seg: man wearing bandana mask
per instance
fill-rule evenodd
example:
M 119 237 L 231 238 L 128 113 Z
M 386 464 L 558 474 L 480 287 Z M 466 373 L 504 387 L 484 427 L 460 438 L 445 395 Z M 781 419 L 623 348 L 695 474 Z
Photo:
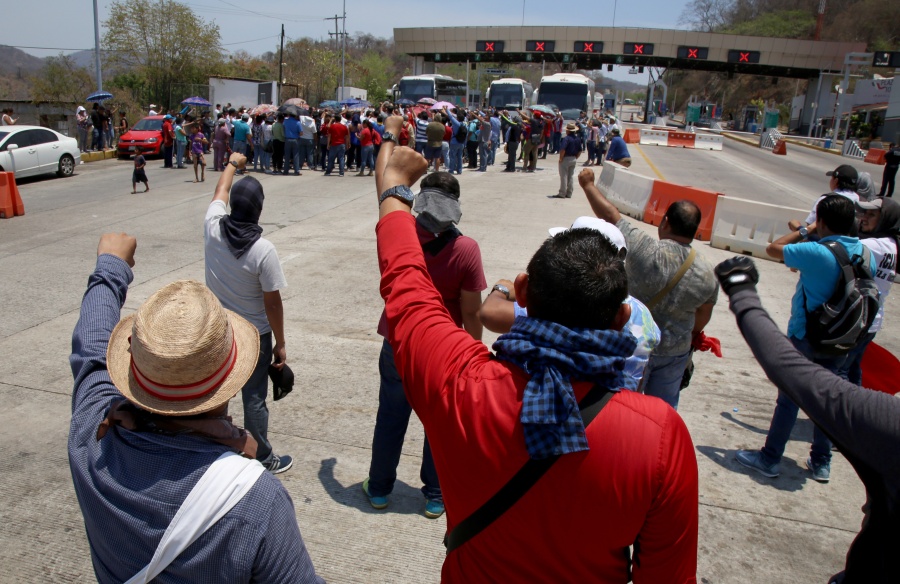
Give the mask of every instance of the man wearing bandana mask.
M 280 290 L 287 285 L 274 245 L 261 236 L 263 231 L 258 222 L 263 206 L 264 195 L 262 185 L 253 177 L 245 177 L 232 187 L 235 172 L 244 170 L 247 157 L 237 152 L 232 154 L 220 178 L 204 222 L 206 284 L 224 306 L 242 316 L 256 326 L 260 335 L 260 351 L 256 368 L 242 389 L 244 412 L 244 425 L 258 443 L 257 458 L 271 473 L 277 474 L 288 470 L 292 464 L 291 456 L 275 454 L 267 437 L 268 413 L 266 402 L 268 391 L 268 367 L 282 368 L 286 360 L 283 308 Z M 225 214 L 230 198 L 231 214 Z
M 478 314 L 481 304 L 481 292 L 487 287 L 479 246 L 472 238 L 462 235 L 456 227 L 462 216 L 459 202 L 460 188 L 457 179 L 447 172 L 435 172 L 424 178 L 413 209 L 417 213 L 416 230 L 423 249 L 428 272 L 454 322 L 477 340 L 481 339 L 483 330 Z M 403 385 L 395 365 L 393 351 L 387 340 L 388 334 L 386 317 L 383 312 L 377 329 L 384 339 L 379 361 L 380 381 L 379 405 L 374 432 L 369 476 L 362 487 L 375 509 L 385 509 L 396 478 L 396 472 L 412 408 L 406 398 Z M 443 499 L 429 443 L 426 436 L 420 477 L 424 484 L 422 491 L 426 499 L 425 516 L 431 518 L 440 517 L 444 511 Z

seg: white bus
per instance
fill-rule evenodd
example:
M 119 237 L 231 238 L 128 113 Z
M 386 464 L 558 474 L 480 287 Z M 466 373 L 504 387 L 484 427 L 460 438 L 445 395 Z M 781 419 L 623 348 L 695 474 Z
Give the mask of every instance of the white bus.
M 508 78 L 493 81 L 488 89 L 486 102 L 488 106 L 502 109 L 525 108 L 531 105 L 532 94 L 534 93 L 533 86 L 524 80 L 516 78 Z
M 425 75 L 407 76 L 402 77 L 399 83 L 392 88 L 393 100 L 406 99 L 416 102 L 422 98 L 430 98 L 440 101 L 446 101 L 461 106 L 465 106 L 466 94 L 466 81 L 455 79 L 448 76 L 436 74 L 423 74 Z
M 543 77 L 539 87 L 534 93 L 534 101 L 538 104 L 559 108 L 564 120 L 577 120 L 582 111 L 590 115 L 594 101 L 595 90 L 593 81 L 584 75 L 571 73 L 560 73 Z

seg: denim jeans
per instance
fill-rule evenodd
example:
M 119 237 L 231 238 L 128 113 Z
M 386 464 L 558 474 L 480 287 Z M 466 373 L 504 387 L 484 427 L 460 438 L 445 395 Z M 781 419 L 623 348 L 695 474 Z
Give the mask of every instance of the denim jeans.
M 464 145 L 462 144 L 450 143 L 448 169 L 451 174 L 455 172 L 462 175 L 463 155 Z
M 326 173 L 331 173 L 334 168 L 335 162 L 336 160 L 339 165 L 339 174 L 344 176 L 345 166 L 346 145 L 344 144 L 329 147 L 328 162 Z
M 486 171 L 487 168 L 490 149 L 487 144 L 489 143 L 481 142 L 479 144 L 479 171 Z
M 176 166 L 179 168 L 183 167 L 184 155 L 185 149 L 187 144 L 186 140 L 185 142 L 176 141 Z
M 247 142 L 242 140 L 235 140 L 232 147 L 233 152 L 241 154 L 247 156 Z
M 292 163 L 293 165 L 295 173 L 299 173 L 300 161 L 299 139 L 286 139 L 285 144 L 283 174 L 287 174 L 290 169 Z
M 386 496 L 392 492 L 395 481 L 402 448 L 412 409 L 406 398 L 401 380 L 396 368 L 392 349 L 388 341 L 384 339 L 379 361 L 380 380 L 379 404 L 372 446 L 372 455 L 369 473 L 369 494 L 373 496 Z M 442 495 L 430 447 L 426 435 L 420 472 L 420 478 L 424 485 L 421 489 L 427 500 L 442 501 Z
M 367 166 L 374 173 L 375 162 L 374 153 L 374 146 L 372 145 L 361 147 L 361 162 L 359 167 L 359 171 L 361 174 Z
M 847 353 L 844 365 L 844 369 L 845 375 L 840 375 L 846 377 L 848 381 L 856 385 L 861 386 L 862 382 L 862 377 L 861 360 L 868 346 L 874 339 L 877 333 L 868 333 L 854 349 Z
M 767 464 L 777 463 L 781 459 L 798 415 L 799 408 L 792 400 L 783 393 L 779 391 L 774 412 L 764 447 L 761 450 L 764 459 Z M 798 351 L 811 361 L 846 379 L 846 371 L 845 364 L 848 356 L 837 356 L 839 357 L 816 355 L 808 340 L 791 337 L 790 340 Z M 831 457 L 831 442 L 819 428 L 815 426 L 810 454 L 813 462 L 817 465 L 830 463 Z
M 272 332 L 260 334 L 260 350 L 257 365 L 242 389 L 242 399 L 244 411 L 244 427 L 258 443 L 256 459 L 265 464 L 271 460 L 273 452 L 272 447 L 267 438 L 267 433 L 269 414 L 266 402 L 269 382 L 268 367 L 272 362 L 273 356 L 273 349 Z
M 305 162 L 311 171 L 314 167 L 314 147 L 312 139 L 299 138 L 299 161 L 298 170 L 303 164 Z
M 644 375 L 643 390 L 645 394 L 660 398 L 677 410 L 680 396 L 680 387 L 684 372 L 691 354 L 690 349 L 685 354 L 674 356 L 658 356 L 651 353 Z M 574 168 L 575 157 L 571 157 L 566 160 L 571 160 Z
M 79 146 L 82 151 L 88 151 L 87 128 L 77 127 L 77 133 L 79 142 Z
M 103 141 L 103 133 L 99 128 L 94 127 L 93 132 L 93 150 L 102 150 L 104 142 Z
M 494 166 L 496 159 L 496 154 L 499 144 L 499 137 L 492 137 L 491 146 L 489 152 L 489 159 L 488 164 Z

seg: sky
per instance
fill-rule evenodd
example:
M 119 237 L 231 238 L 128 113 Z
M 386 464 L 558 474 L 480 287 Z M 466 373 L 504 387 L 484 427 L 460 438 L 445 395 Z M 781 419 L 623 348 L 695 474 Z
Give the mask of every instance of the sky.
M 655 0 L 556 0 L 552 2 L 529 0 L 498 0 L 488 3 L 478 0 L 456 0 L 452 2 L 426 3 L 410 0 L 392 0 L 380 3 L 360 0 L 346 0 L 347 33 L 364 32 L 379 37 L 392 37 L 394 28 L 457 26 L 514 26 L 523 24 L 523 8 L 525 26 L 609 26 L 659 28 L 680 28 L 677 23 L 684 4 Z M 236 0 L 181 0 L 207 21 L 213 21 L 219 25 L 224 50 L 231 51 L 244 50 L 254 55 L 276 49 L 281 23 L 285 25 L 286 40 L 308 37 L 327 40 L 329 30 L 334 32 L 334 21 L 326 19 L 342 12 L 342 4 L 336 1 L 315 3 L 298 0 L 271 0 L 247 2 Z M 38 26 L 5 27 L 1 43 L 19 47 L 30 54 L 43 57 L 94 47 L 93 0 L 39 0 L 41 19 Z M 34 21 L 35 2 L 8 2 L 3 10 L 5 23 L 22 23 Z M 625 67 L 616 67 L 612 73 L 604 72 L 606 77 L 646 84 L 648 74 L 630 75 Z M 110 0 L 97 0 L 101 25 L 107 17 Z

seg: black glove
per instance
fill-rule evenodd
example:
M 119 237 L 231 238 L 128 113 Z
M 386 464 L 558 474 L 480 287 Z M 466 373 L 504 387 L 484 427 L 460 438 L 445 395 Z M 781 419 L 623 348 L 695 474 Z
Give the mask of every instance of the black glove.
M 735 256 L 718 264 L 714 270 L 724 292 L 729 296 L 740 290 L 747 289 L 754 289 L 759 280 L 759 275 L 752 259 L 746 256 Z

